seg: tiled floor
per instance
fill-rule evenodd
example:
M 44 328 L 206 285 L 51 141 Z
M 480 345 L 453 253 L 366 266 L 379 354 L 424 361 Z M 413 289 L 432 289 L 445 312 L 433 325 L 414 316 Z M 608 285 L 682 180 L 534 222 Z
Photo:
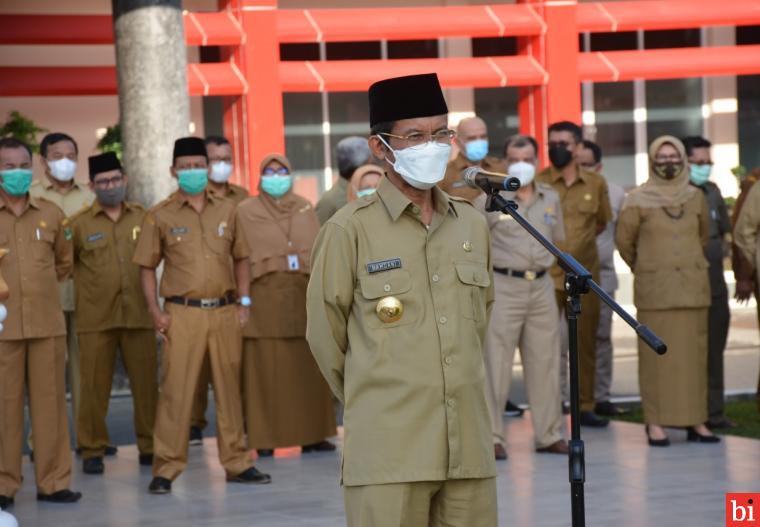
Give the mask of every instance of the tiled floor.
M 151 470 L 138 467 L 135 447 L 121 447 L 116 458 L 108 458 L 105 476 L 86 476 L 80 472 L 80 460 L 76 459 L 74 487 L 86 495 L 78 505 L 39 504 L 34 500 L 33 468 L 25 456 L 24 471 L 26 483 L 17 496 L 13 510 L 22 527 L 106 527 L 157 526 L 164 527 L 211 526 L 328 527 L 343 525 L 342 495 L 338 482 L 339 454 L 300 455 L 297 450 L 278 451 L 278 456 L 257 463 L 260 468 L 271 473 L 275 482 L 267 487 L 227 484 L 216 459 L 215 440 L 207 439 L 203 447 L 191 447 L 189 469 L 176 481 L 171 496 L 153 496 L 146 493 Z M 661 449 L 648 448 L 642 426 L 616 422 L 605 430 L 584 430 L 587 451 L 586 522 L 591 527 L 712 527 L 724 525 L 724 494 L 731 491 L 760 492 L 760 441 L 730 437 L 718 446 L 685 443 L 685 432 L 671 430 L 672 447 Z M 510 460 L 498 464 L 499 508 L 500 525 L 540 527 L 569 526 L 569 489 L 565 457 L 533 453 L 531 428 L 527 413 L 524 419 L 507 419 Z

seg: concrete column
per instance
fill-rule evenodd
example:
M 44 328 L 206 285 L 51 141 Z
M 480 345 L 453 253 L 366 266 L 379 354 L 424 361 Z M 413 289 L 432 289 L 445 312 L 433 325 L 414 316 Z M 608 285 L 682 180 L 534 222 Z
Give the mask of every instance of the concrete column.
M 120 120 L 122 132 L 125 171 L 130 175 L 130 198 L 149 207 L 168 196 L 177 186 L 169 174 L 173 144 L 177 138 L 188 135 L 189 117 L 189 99 L 186 72 L 187 63 L 181 0 L 112 0 L 119 93 Z
M 724 196 L 738 196 L 738 182 L 730 170 L 740 164 L 738 140 L 738 122 L 737 79 L 735 75 L 726 77 L 705 77 L 703 83 L 703 123 L 705 137 L 713 143 L 712 154 L 714 165 L 711 179 L 719 186 Z M 703 47 L 732 46 L 736 43 L 734 27 L 704 28 L 703 37 Z

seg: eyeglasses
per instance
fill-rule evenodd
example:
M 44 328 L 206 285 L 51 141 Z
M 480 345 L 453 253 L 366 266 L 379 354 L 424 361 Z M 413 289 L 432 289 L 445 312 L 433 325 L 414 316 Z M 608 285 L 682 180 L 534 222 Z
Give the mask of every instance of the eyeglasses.
M 681 156 L 677 154 L 673 154 L 675 155 L 663 156 L 656 156 L 654 160 L 655 160 L 656 163 L 665 163 L 670 162 L 677 163 L 682 161 Z
M 94 185 L 100 188 L 107 188 L 110 186 L 120 186 L 124 179 L 124 177 L 120 175 L 121 176 L 115 176 L 111 178 L 105 179 L 101 179 L 93 182 Z
M 568 149 L 571 145 L 571 143 L 564 141 L 552 141 L 548 142 L 548 148 L 554 148 L 556 147 Z
M 287 175 L 289 174 L 289 170 L 287 168 L 283 167 L 276 169 L 268 167 L 263 170 L 263 175 Z
M 425 133 L 415 132 L 404 136 L 387 133 L 378 134 L 402 140 L 407 143 L 408 147 L 413 149 L 418 148 L 422 148 L 427 142 L 433 142 L 438 145 L 443 146 L 450 145 L 456 134 L 455 130 L 443 129 L 431 134 L 432 133 Z

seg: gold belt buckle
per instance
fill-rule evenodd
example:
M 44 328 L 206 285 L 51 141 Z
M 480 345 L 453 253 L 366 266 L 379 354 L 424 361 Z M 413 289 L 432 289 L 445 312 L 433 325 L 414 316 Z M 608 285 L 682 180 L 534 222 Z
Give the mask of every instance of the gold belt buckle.
M 525 271 L 524 276 L 525 279 L 529 281 L 534 281 L 536 278 L 536 272 L 531 270 L 527 270 L 529 271 Z

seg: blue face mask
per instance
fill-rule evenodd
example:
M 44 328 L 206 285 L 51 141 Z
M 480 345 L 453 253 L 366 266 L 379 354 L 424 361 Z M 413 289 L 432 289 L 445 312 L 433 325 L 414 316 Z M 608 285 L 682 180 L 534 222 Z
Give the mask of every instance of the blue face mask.
M 360 190 L 356 193 L 358 198 L 360 198 L 374 194 L 376 192 L 376 188 L 369 188 L 361 190 Z
M 205 168 L 194 168 L 192 169 L 187 169 L 177 170 L 178 183 L 182 191 L 191 195 L 197 195 L 204 191 L 208 183 L 208 170 Z
M 286 194 L 292 188 L 292 176 L 286 175 L 261 175 L 261 189 L 269 195 L 275 198 L 279 198 Z
M 486 157 L 489 148 L 488 141 L 484 139 L 478 139 L 469 142 L 465 144 L 465 154 L 468 160 L 475 162 L 479 162 Z
M 32 180 L 32 170 L 24 168 L 17 168 L 0 171 L 0 175 L 2 178 L 2 189 L 11 196 L 17 197 L 25 195 L 29 190 Z
M 691 182 L 698 186 L 702 186 L 709 181 L 710 176 L 712 167 L 708 164 L 700 165 L 690 164 L 690 178 Z

